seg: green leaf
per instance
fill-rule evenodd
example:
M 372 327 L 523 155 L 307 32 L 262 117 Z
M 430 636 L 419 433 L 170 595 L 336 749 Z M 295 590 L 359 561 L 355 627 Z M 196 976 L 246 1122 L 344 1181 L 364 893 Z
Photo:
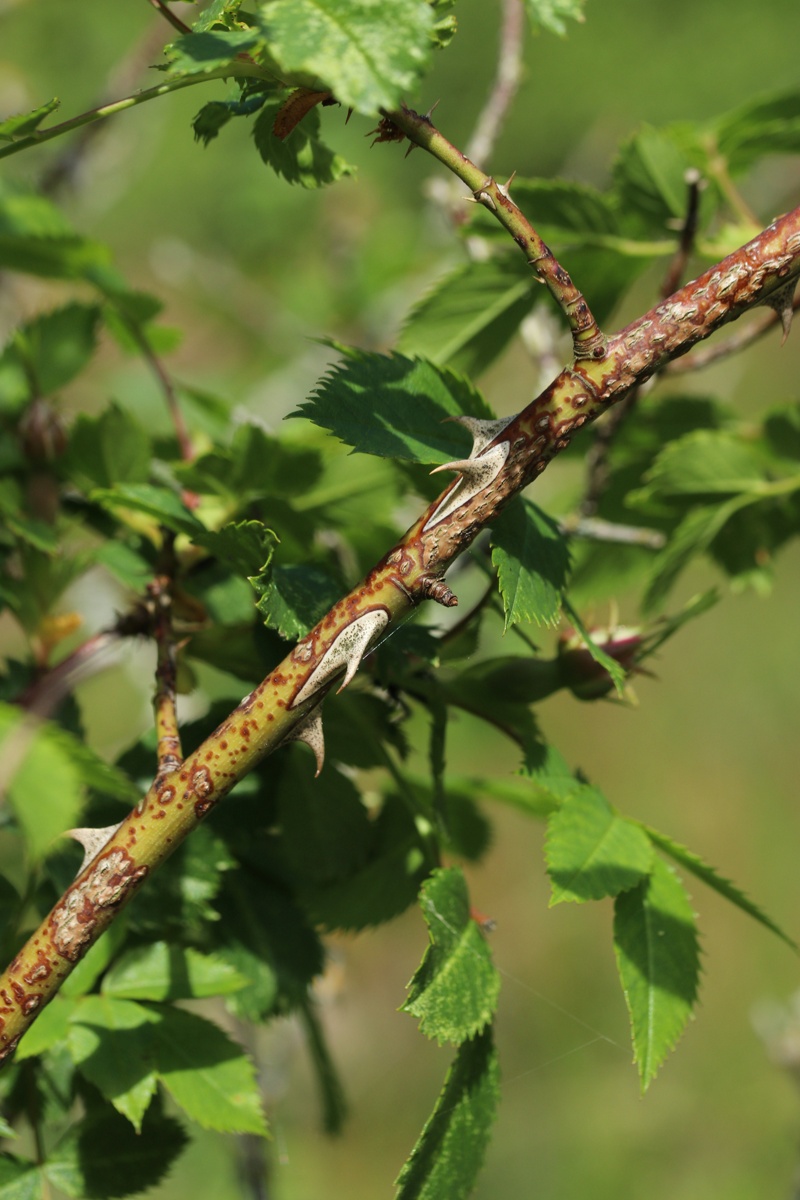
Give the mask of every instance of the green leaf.
M 266 570 L 271 560 L 278 539 L 274 533 L 259 520 L 249 520 L 236 523 L 232 522 L 225 525 L 216 533 L 209 533 L 203 536 L 202 544 L 211 554 L 231 570 L 242 576 L 248 577 Z
M 80 1073 L 139 1131 L 145 1114 L 157 1090 L 157 1070 L 153 1060 L 151 1030 L 158 1015 L 140 1005 L 118 997 L 91 995 L 82 998 L 72 1013 L 68 1047 Z
M 530 21 L 534 29 L 541 28 L 561 36 L 565 36 L 567 32 L 566 20 L 572 20 L 582 24 L 584 20 L 583 7 L 586 0 L 525 0 L 525 6 Z
M 194 540 L 200 539 L 209 532 L 185 506 L 178 494 L 168 488 L 142 483 L 121 483 L 113 487 L 96 489 L 91 492 L 90 499 L 113 511 L 118 508 L 124 508 L 147 515 L 176 533 L 185 533 Z
M 539 296 L 540 289 L 532 271 L 521 257 L 503 254 L 484 260 L 471 261 L 458 267 L 436 282 L 431 290 L 413 308 L 407 317 L 397 344 L 398 351 L 409 356 L 422 357 L 474 377 L 484 371 L 504 349 Z
M 758 496 L 745 493 L 732 497 L 721 504 L 699 506 L 689 511 L 680 523 L 664 549 L 658 555 L 653 565 L 649 582 L 642 603 L 642 612 L 649 613 L 662 607 L 668 594 L 678 577 L 692 559 L 705 551 L 735 513 L 758 500 Z
M 493 414 L 481 395 L 466 380 L 425 360 L 347 350 L 345 360 L 331 369 L 310 399 L 289 415 L 305 417 L 332 432 L 343 442 L 359 452 L 429 463 L 441 463 L 463 456 L 467 449 L 465 430 L 447 419 L 461 414 L 491 419 Z
M 188 947 L 183 947 L 161 941 L 134 948 L 119 958 L 103 980 L 102 991 L 104 995 L 128 999 L 162 1001 L 184 999 L 195 999 L 232 993 L 246 985 L 247 979 L 226 962 Z
M 173 1098 L 189 1117 L 205 1128 L 224 1132 L 249 1133 L 266 1136 L 266 1125 L 253 1066 L 240 1047 L 216 1025 L 192 1013 L 177 1009 L 165 1009 L 160 1012 L 161 1020 L 150 1029 L 158 1075 Z
M 565 799 L 561 806 L 549 819 L 545 854 L 548 872 L 552 880 L 551 906 L 564 901 L 582 902 L 616 895 L 633 887 L 651 870 L 653 859 L 652 847 L 639 826 L 616 813 L 599 790 L 591 787 L 585 787 Z
M 7 394 L 9 388 L 18 395 L 24 389 L 28 397 L 49 396 L 70 382 L 84 367 L 94 353 L 100 309 L 96 306 L 74 302 L 61 308 L 41 315 L 18 327 L 0 356 L 0 379 Z
M 83 795 L 81 773 L 57 735 L 53 736 L 51 726 L 28 717 L 18 707 L 2 704 L 0 708 L 0 743 L 7 773 L 7 796 L 25 836 L 28 852 L 33 860 L 38 860 L 45 854 L 54 839 L 75 823 L 83 804 Z
M 612 236 L 619 233 L 619 218 L 617 208 L 611 196 L 587 185 L 564 179 L 516 178 L 513 183 L 514 200 L 535 225 L 536 229 L 545 240 L 574 246 L 603 244 L 601 240 L 604 235 Z
M 285 639 L 294 640 L 302 637 L 321 619 L 340 596 L 343 589 L 323 569 L 310 564 L 277 565 L 267 573 L 265 581 L 261 576 L 250 577 L 257 591 L 264 592 L 256 604 L 267 626 L 274 629 Z
M 477 924 L 471 915 L 467 888 L 460 868 L 437 869 L 423 885 L 420 894 L 420 904 L 429 930 L 430 944 L 421 963 L 409 985 L 409 996 L 401 1008 L 419 1019 L 421 1032 L 439 1042 L 461 1043 L 474 1036 L 486 1027 L 495 1011 L 501 978 L 492 963 L 489 948 Z
M 396 107 L 404 96 L 414 89 L 430 57 L 433 14 L 429 5 L 419 0 L 393 0 L 390 21 L 383 7 L 366 0 L 274 0 L 261 8 L 261 27 L 269 45 L 269 51 L 284 72 L 303 74 L 298 82 L 331 90 L 340 104 L 370 115 Z
M 147 1113 L 140 1131 L 134 1130 L 128 1122 L 112 1111 L 106 1109 L 91 1114 L 51 1153 L 43 1168 L 43 1175 L 55 1188 L 76 1200 L 113 1200 L 138 1194 L 158 1184 L 188 1143 L 187 1135 L 175 1119 L 158 1113 Z
M 93 271 L 107 269 L 109 254 L 106 248 L 81 237 L 75 232 L 56 207 L 44 198 L 28 191 L 18 184 L 4 181 L 0 185 L 0 267 L 47 277 L 64 278 L 90 277 Z
M 406 801 L 395 795 L 389 795 L 372 825 L 373 838 L 368 857 L 364 864 L 344 878 L 323 884 L 302 885 L 302 900 L 313 920 L 325 929 L 355 931 L 378 925 L 396 917 L 414 903 L 427 873 L 425 849 L 420 834 Z
M 742 172 L 770 153 L 800 153 L 800 91 L 794 88 L 773 93 L 748 102 L 717 120 L 712 127 L 720 153 L 727 159 L 729 169 L 733 174 Z
M 168 49 L 170 74 L 193 75 L 213 71 L 231 62 L 240 54 L 257 47 L 262 40 L 256 30 L 237 30 L 223 31 L 216 30 L 204 32 L 193 32 L 177 39 Z
M 664 447 L 645 477 L 647 495 L 702 495 L 736 493 L 758 490 L 765 478 L 765 462 L 756 449 L 741 438 L 724 431 L 697 430 Z
M 666 233 L 669 221 L 675 219 L 681 220 L 685 217 L 687 205 L 686 171 L 691 165 L 677 137 L 670 130 L 660 130 L 646 125 L 623 144 L 614 166 L 614 181 L 620 200 L 621 210 L 629 216 L 637 215 L 647 228 L 661 237 Z
M 694 916 L 688 896 L 674 871 L 656 858 L 651 876 L 636 887 L 619 895 L 615 901 L 614 940 L 618 968 L 630 1017 L 635 1060 L 644 1092 L 667 1055 L 677 1042 L 692 1012 L 697 997 L 699 976 L 699 948 Z
M 490 1028 L 459 1047 L 434 1110 L 411 1154 L 398 1176 L 396 1200 L 465 1200 L 472 1192 L 477 1175 L 482 1165 L 499 1099 L 499 1068 Z
M 34 135 L 43 120 L 60 106 L 60 99 L 55 98 L 29 113 L 10 116 L 0 123 L 0 140 L 13 141 L 18 138 Z
M 798 949 L 797 943 L 791 938 L 757 905 L 735 884 L 723 876 L 712 866 L 706 862 L 698 855 L 673 839 L 649 826 L 643 825 L 642 827 L 654 844 L 660 849 L 722 896 L 770 930 L 794 949 Z
M 346 878 L 365 863 L 372 835 L 372 825 L 357 788 L 345 775 L 335 769 L 327 774 L 324 788 L 314 779 L 305 756 L 293 755 L 291 763 L 281 779 L 278 809 L 284 852 L 293 871 L 299 878 L 322 884 Z
M 36 1164 L 4 1153 L 0 1158 L 0 1200 L 45 1200 L 45 1190 L 46 1184 L 40 1169 Z
M 66 1040 L 70 1029 L 70 1024 L 77 1000 L 66 998 L 60 993 L 41 1011 L 34 1023 L 24 1036 L 15 1055 L 15 1062 L 37 1057 L 61 1042 Z
M 555 522 L 533 503 L 521 498 L 508 506 L 495 523 L 492 530 L 492 562 L 498 574 L 498 583 L 504 606 L 504 630 L 521 621 L 547 626 L 556 624 L 560 617 L 562 592 L 568 580 L 570 559 L 567 542 Z
M 113 403 L 97 417 L 79 415 L 71 430 L 66 462 L 68 471 L 80 486 L 90 488 L 96 486 L 112 488 L 116 485 L 144 483 L 149 477 L 152 452 L 150 439 L 144 429 L 127 411 Z
M 262 160 L 290 184 L 298 184 L 310 190 L 325 186 L 354 173 L 355 169 L 319 139 L 320 118 L 316 108 L 309 111 L 298 125 L 283 140 L 274 134 L 275 121 L 286 99 L 287 93 L 281 99 L 264 104 L 253 126 L 253 137 Z

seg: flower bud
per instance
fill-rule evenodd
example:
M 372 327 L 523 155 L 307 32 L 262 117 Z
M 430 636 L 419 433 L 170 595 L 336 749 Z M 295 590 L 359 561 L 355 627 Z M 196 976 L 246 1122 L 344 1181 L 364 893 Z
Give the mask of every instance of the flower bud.
M 558 656 L 563 682 L 578 699 L 591 700 L 604 697 L 614 690 L 614 683 L 605 667 L 593 658 L 580 633 L 570 628 L 559 639 Z M 589 631 L 592 641 L 610 657 L 619 663 L 627 673 L 633 671 L 644 647 L 644 639 L 641 630 L 619 626 L 614 628 L 596 628 Z
M 52 462 L 63 454 L 67 445 L 67 434 L 60 416 L 47 399 L 39 397 L 31 402 L 19 421 L 18 430 L 24 452 L 30 460 L 41 463 Z

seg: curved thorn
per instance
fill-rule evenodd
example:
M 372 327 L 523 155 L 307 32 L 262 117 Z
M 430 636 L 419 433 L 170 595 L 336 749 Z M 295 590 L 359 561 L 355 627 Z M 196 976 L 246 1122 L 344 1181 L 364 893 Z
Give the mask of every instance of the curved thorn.
M 384 608 L 367 611 L 354 619 L 338 634 L 291 703 L 291 707 L 297 707 L 334 679 L 345 668 L 345 675 L 339 691 L 350 682 L 367 650 L 389 621 L 389 612 Z
M 316 764 L 315 779 L 319 776 L 324 764 L 325 748 L 321 711 L 318 706 L 293 728 L 286 741 L 302 741 L 310 747 L 314 754 Z
M 111 826 L 99 828 L 84 827 L 67 830 L 64 835 L 70 837 L 79 843 L 84 849 L 84 856 L 80 867 L 77 873 L 79 875 L 84 869 L 107 843 L 120 827 L 121 822 Z
M 475 458 L 510 424 L 516 419 L 517 414 L 492 420 L 461 415 L 445 418 L 445 420 L 461 424 L 469 430 L 474 440 L 470 457 Z

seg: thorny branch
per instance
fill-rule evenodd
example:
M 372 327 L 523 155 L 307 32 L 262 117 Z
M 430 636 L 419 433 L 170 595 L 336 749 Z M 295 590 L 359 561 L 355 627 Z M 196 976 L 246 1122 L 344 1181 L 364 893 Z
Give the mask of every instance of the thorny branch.
M 308 741 L 321 764 L 323 749 L 320 709 L 332 686 L 346 687 L 365 655 L 391 624 L 429 597 L 449 606 L 458 602 L 442 577 L 447 569 L 516 494 L 540 474 L 577 431 L 723 325 L 759 304 L 791 305 L 789 291 L 800 274 L 800 207 L 775 221 L 758 236 L 609 339 L 602 336 L 574 286 L 507 194 L 445 139 L 426 118 L 406 110 L 390 120 L 462 179 L 510 232 L 529 259 L 532 246 L 541 248 L 535 264 L 574 323 L 575 355 L 551 384 L 518 415 L 494 421 L 460 418 L 474 439 L 470 454 L 437 470 L 452 470 L 456 477 L 358 586 L 345 596 L 192 754 L 173 770 L 159 772 L 148 792 L 117 829 L 98 832 L 90 860 L 0 978 L 0 1060 L 8 1060 L 24 1032 L 84 954 L 153 871 L 260 760 L 293 737 Z

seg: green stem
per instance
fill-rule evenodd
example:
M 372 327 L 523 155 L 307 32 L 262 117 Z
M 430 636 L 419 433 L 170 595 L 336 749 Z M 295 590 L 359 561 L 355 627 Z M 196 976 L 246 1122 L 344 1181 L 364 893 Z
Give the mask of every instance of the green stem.
M 416 145 L 425 149 L 470 188 L 473 199 L 491 211 L 510 234 L 540 278 L 546 285 L 566 317 L 572 334 L 575 359 L 600 361 L 606 357 L 607 340 L 601 331 L 583 296 L 554 255 L 509 196 L 509 190 L 513 177 L 502 187 L 445 138 L 427 117 L 404 108 L 384 117 Z
M 261 77 L 262 73 L 254 64 L 239 61 L 235 64 L 228 64 L 221 68 L 198 75 L 174 79 L 111 103 L 87 111 L 57 125 L 20 139 L 0 148 L 0 160 L 63 135 L 93 122 L 104 119 L 148 101 L 179 90 L 212 80 L 245 76 Z

